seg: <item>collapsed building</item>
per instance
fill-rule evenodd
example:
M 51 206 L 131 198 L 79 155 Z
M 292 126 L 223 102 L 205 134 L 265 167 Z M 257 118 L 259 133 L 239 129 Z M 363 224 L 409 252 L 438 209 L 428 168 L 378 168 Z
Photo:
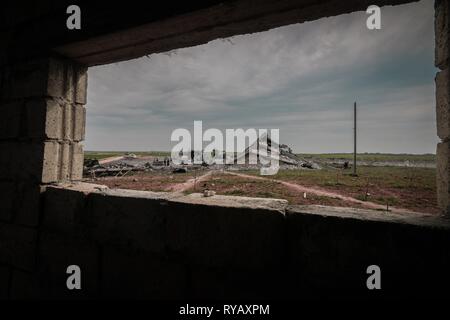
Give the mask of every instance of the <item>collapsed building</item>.
M 261 136 L 242 152 L 237 152 L 230 154 L 214 150 L 211 157 L 214 158 L 217 151 L 221 154 L 224 164 L 216 164 L 208 165 L 202 158 L 201 153 L 199 158 L 203 167 L 209 167 L 212 169 L 218 169 L 222 167 L 233 170 L 260 168 L 265 166 L 269 166 L 274 164 L 284 169 L 319 169 L 322 167 L 311 160 L 308 161 L 295 154 L 289 146 L 285 144 L 278 144 L 265 136 Z M 101 164 L 97 161 L 93 159 L 86 159 L 84 167 L 84 175 L 92 177 L 111 175 L 120 177 L 134 171 L 171 170 L 174 172 L 186 172 L 187 168 L 194 168 L 199 166 L 194 163 L 194 158 L 198 155 L 194 152 L 189 152 L 190 158 L 182 156 L 181 164 L 175 165 L 169 156 L 152 158 L 148 157 L 132 157 L 126 155 L 120 159 Z
M 247 165 L 251 165 L 252 163 L 251 159 L 255 159 L 257 167 L 264 166 L 269 166 L 272 164 L 276 164 L 283 168 L 301 168 L 320 169 L 320 166 L 316 163 L 312 161 L 308 161 L 302 158 L 298 155 L 292 152 L 292 150 L 287 144 L 278 144 L 265 134 L 262 135 L 242 152 L 236 154 L 234 163 L 238 164 L 241 163 Z

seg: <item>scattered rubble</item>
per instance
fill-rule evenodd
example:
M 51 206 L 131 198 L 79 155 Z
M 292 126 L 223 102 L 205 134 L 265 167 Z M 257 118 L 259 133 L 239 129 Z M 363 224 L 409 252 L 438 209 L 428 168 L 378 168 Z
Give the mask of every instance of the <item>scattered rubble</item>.
M 176 168 L 171 172 L 176 173 L 187 173 L 188 171 L 186 167 L 178 167 L 180 168 Z
M 206 189 L 203 192 L 203 196 L 206 197 L 211 197 L 215 195 L 216 193 L 215 191 Z
M 186 173 L 190 170 L 196 170 L 209 169 L 216 170 L 221 169 L 234 171 L 264 168 L 266 166 L 261 163 L 275 163 L 274 154 L 272 150 L 275 143 L 267 138 L 266 146 L 267 156 L 258 155 L 255 151 L 264 144 L 259 139 L 251 146 L 247 148 L 244 152 L 227 155 L 223 157 L 230 157 L 234 164 L 216 165 L 217 164 L 209 165 L 204 162 L 201 164 L 190 164 L 184 163 L 180 165 L 175 165 L 168 156 L 164 157 L 140 157 L 132 153 L 128 153 L 120 157 L 115 157 L 108 161 L 92 159 L 86 159 L 84 162 L 84 175 L 88 177 L 95 178 L 106 176 L 122 177 L 132 172 L 145 171 L 167 170 L 173 173 Z M 296 170 L 301 169 L 321 169 L 321 166 L 314 162 L 306 160 L 293 153 L 291 148 L 284 144 L 279 144 L 279 168 Z M 258 164 L 248 164 L 250 156 L 253 152 L 257 156 Z M 245 164 L 237 164 L 243 160 Z

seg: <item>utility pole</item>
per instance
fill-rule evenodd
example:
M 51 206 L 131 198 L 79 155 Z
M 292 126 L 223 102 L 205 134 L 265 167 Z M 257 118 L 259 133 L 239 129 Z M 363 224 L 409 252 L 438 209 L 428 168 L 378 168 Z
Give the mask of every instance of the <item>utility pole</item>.
M 353 175 L 356 176 L 357 176 L 357 166 L 356 162 L 357 148 L 357 111 L 356 102 L 354 102 L 354 145 L 353 164 Z

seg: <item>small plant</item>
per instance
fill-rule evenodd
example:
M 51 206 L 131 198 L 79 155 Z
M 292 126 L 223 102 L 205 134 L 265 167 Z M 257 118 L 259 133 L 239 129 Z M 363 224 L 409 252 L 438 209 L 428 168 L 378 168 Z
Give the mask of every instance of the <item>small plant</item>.
M 367 201 L 367 199 L 365 195 L 363 194 L 359 194 L 354 197 L 358 200 L 363 201 Z
M 230 191 L 229 191 L 224 194 L 228 195 L 244 195 L 244 191 L 239 189 L 235 189 Z

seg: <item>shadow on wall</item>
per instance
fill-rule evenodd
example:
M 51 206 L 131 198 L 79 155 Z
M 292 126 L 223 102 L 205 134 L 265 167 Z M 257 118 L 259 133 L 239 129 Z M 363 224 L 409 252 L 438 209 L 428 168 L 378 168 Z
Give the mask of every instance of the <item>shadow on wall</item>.
M 31 274 L 33 286 L 21 287 L 26 281 L 12 281 L 13 297 L 80 298 L 97 298 L 101 297 L 171 299 L 183 298 L 228 299 L 348 297 L 421 297 L 440 296 L 450 283 L 448 245 L 450 238 L 450 222 L 433 216 L 404 216 L 372 211 L 314 206 L 288 206 L 285 200 L 219 196 L 204 198 L 199 193 L 186 196 L 180 194 L 108 189 L 82 183 L 70 185 L 48 187 L 45 193 L 43 227 L 38 246 L 38 274 Z M 68 290 L 66 286 L 66 267 L 76 264 L 81 268 L 83 277 L 83 290 Z M 366 286 L 367 267 L 374 264 L 380 266 L 382 273 L 382 292 L 369 291 Z M 18 249 L 23 251 L 22 258 L 35 249 L 23 243 Z M 33 263 L 24 261 L 24 269 Z

